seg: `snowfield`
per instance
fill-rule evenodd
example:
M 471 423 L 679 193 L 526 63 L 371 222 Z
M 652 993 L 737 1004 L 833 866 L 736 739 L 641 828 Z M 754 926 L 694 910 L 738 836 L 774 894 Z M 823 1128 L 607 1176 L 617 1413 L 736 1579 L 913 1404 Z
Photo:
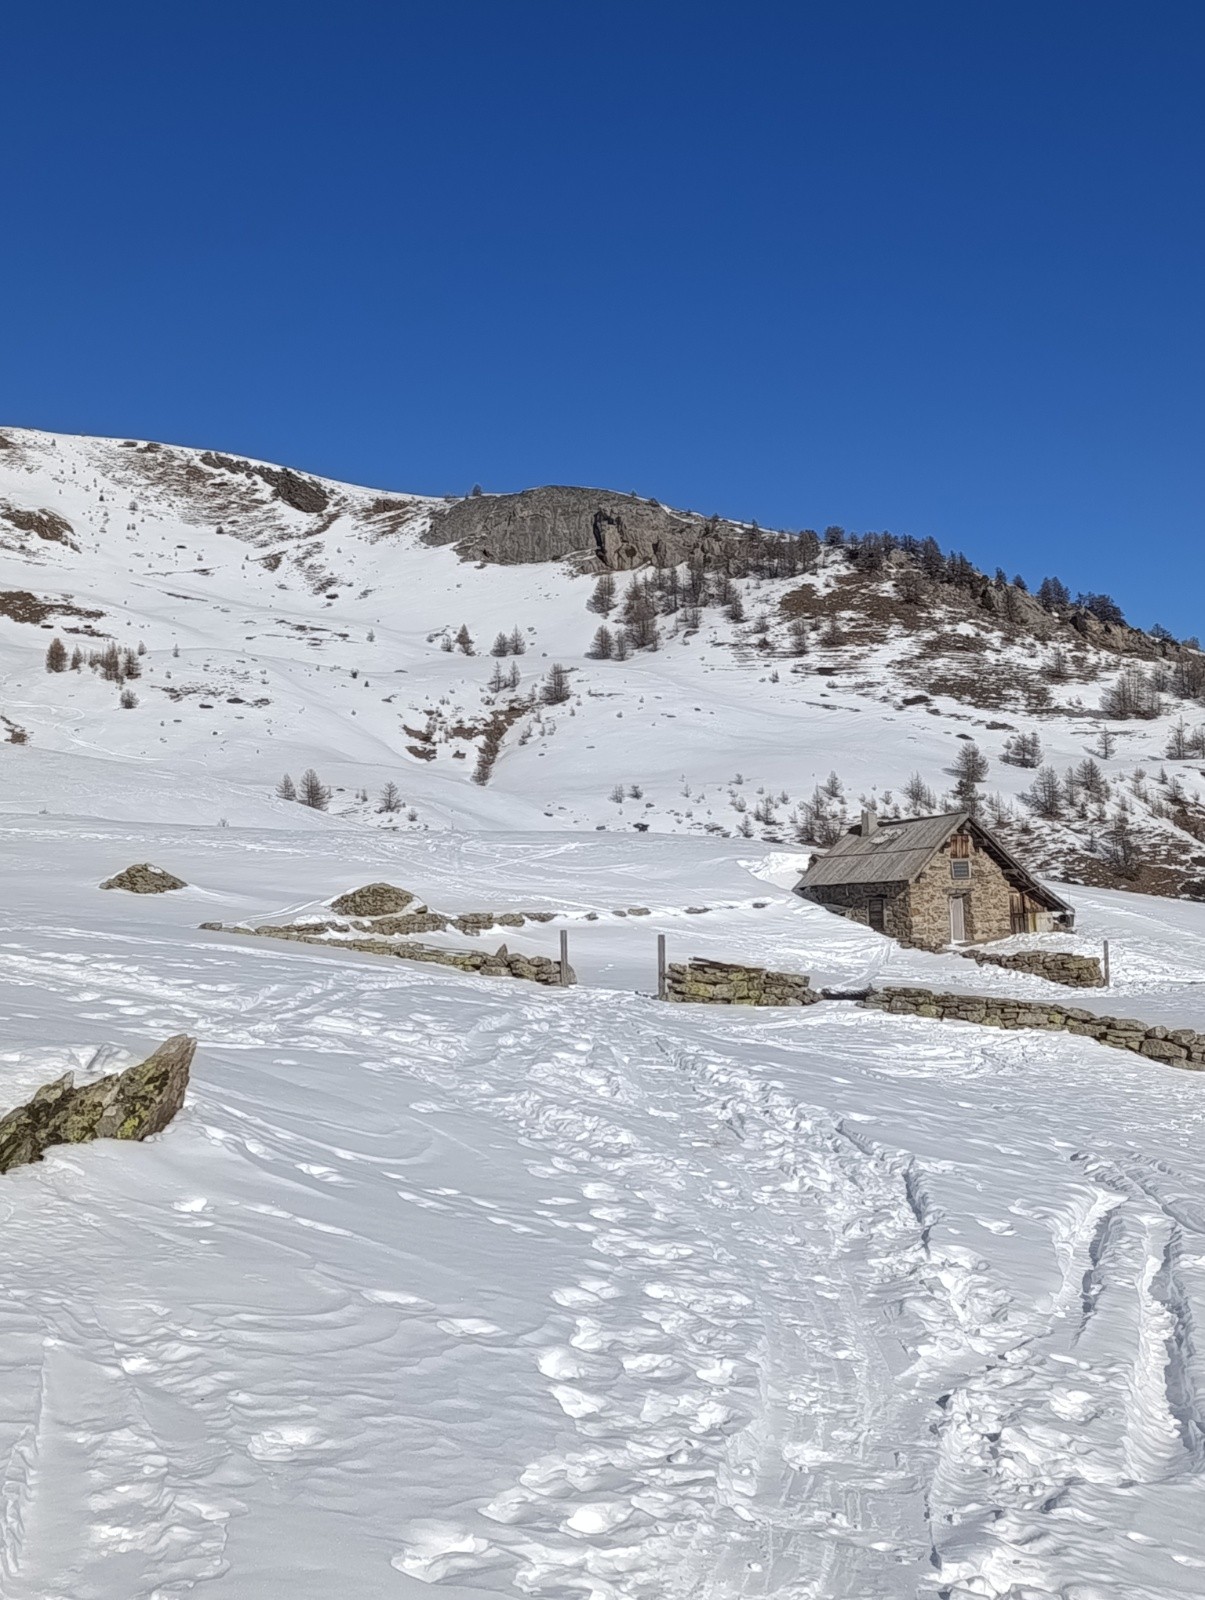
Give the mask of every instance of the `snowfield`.
M 191 453 L 176 452 L 160 500 L 124 480 L 120 444 L 8 432 L 0 499 L 61 514 L 75 544 L 23 533 L 0 545 L 0 586 L 104 612 L 91 626 L 147 650 L 132 709 L 94 672 L 45 673 L 46 642 L 80 619 L 0 620 L 0 711 L 30 742 L 0 744 L 0 1112 L 64 1070 L 99 1075 L 183 1030 L 200 1039 L 188 1101 L 173 1125 L 148 1143 L 63 1147 L 0 1180 L 0 1594 L 10 1600 L 310 1600 L 530 1595 L 557 1600 L 1167 1600 L 1204 1594 L 1205 1186 L 1202 1078 L 1078 1038 L 887 1016 L 835 1001 L 799 1011 L 670 1006 L 655 1000 L 656 951 L 764 962 L 843 987 L 895 982 L 1051 999 L 1205 1028 L 1205 905 L 1075 887 L 1077 950 L 1111 946 L 1114 986 L 1106 995 L 893 945 L 791 895 L 808 851 L 734 831 L 733 778 L 797 796 L 836 766 L 855 791 L 941 769 L 970 713 L 939 716 L 767 669 L 709 633 L 621 663 L 587 661 L 589 580 L 557 567 L 480 569 L 416 541 L 429 505 L 374 512 L 375 493 L 327 484 L 334 522 L 319 536 L 268 498 L 237 534 L 168 504 Z M 383 878 L 442 911 L 547 910 L 556 920 L 439 941 L 552 955 L 565 929 L 579 985 L 563 990 L 198 927 L 318 915 L 337 893 Z M 456 719 L 481 717 L 491 660 L 442 650 L 438 638 L 464 621 L 485 650 L 496 631 L 532 627 L 524 678 L 560 659 L 579 677 L 574 699 L 505 747 L 489 786 L 469 782 Z M 312 764 L 344 791 L 325 814 L 275 797 L 276 779 Z M 101 880 L 148 860 L 189 884 L 161 897 L 100 891 Z M 303 578 L 322 563 L 342 543 L 337 598 Z M 407 751 L 428 711 L 440 722 L 434 761 Z M 376 810 L 375 793 L 390 778 L 404 790 L 401 815 Z
M 1202 1460 L 1201 1371 L 1194 1330 L 1205 1287 L 1201 1080 L 1082 1040 L 890 1018 L 834 1003 L 797 1014 L 669 1007 L 650 999 L 657 931 L 678 955 L 722 949 L 820 973 L 865 971 L 871 937 L 767 884 L 785 865 L 743 841 L 368 835 L 332 824 L 322 833 L 61 823 L 35 817 L 5 823 L 0 970 L 5 1104 L 68 1064 L 95 1070 L 183 1028 L 201 1038 L 189 1104 L 168 1132 L 147 1144 L 62 1149 L 5 1179 L 0 1411 L 5 1599 L 423 1594 L 630 1597 L 1200 1595 L 1205 1553 L 1195 1513 Z M 197 932 L 197 921 L 294 911 L 376 876 L 450 904 L 453 883 L 491 884 L 490 902 L 565 910 L 581 985 L 564 993 L 368 957 Z M 1147 971 L 1161 947 L 1186 1005 L 1185 945 L 1205 940 L 1205 911 L 1179 906 L 1180 926 L 1126 933 L 1133 897 L 1109 895 L 1084 906 L 1083 919 L 1138 969 L 1119 1011 L 1156 1000 Z M 97 882 L 135 855 L 170 866 L 192 887 L 152 899 L 99 891 Z M 945 981 L 953 965 L 1029 993 L 1041 981 L 902 951 L 896 977 Z M 531 948 L 555 949 L 555 924 L 520 930 Z M 652 916 L 616 918 L 638 884 Z M 703 887 L 716 910 L 685 917 Z

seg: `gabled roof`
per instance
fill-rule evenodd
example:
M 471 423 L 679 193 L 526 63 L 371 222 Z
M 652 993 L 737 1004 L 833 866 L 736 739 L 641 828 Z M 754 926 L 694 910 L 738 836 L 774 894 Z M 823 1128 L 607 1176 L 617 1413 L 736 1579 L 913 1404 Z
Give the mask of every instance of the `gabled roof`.
M 901 821 L 879 820 L 871 831 L 863 835 L 860 826 L 842 837 L 826 854 L 814 859 L 797 886 L 801 891 L 851 884 L 913 882 L 953 834 L 964 829 L 975 836 L 981 847 L 995 858 L 1008 877 L 1051 910 L 1071 910 L 1066 902 L 1037 882 L 969 812 L 961 811 Z

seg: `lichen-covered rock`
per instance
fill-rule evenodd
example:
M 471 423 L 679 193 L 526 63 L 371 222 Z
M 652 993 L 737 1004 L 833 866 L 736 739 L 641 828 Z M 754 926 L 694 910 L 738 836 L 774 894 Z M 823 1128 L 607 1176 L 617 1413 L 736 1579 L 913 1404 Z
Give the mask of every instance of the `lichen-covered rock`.
M 383 882 L 375 882 L 348 892 L 331 902 L 331 910 L 340 916 L 371 917 L 393 915 L 403 912 L 415 902 L 416 896 L 405 890 Z
M 76 1144 L 100 1138 L 141 1140 L 164 1129 L 182 1105 L 197 1041 L 183 1034 L 172 1037 L 142 1063 L 77 1088 L 71 1073 L 39 1089 L 31 1100 L 0 1118 L 0 1175 L 19 1165 L 40 1161 L 45 1150 L 59 1144 Z
M 106 890 L 123 890 L 138 894 L 159 894 L 188 887 L 186 882 L 163 869 L 148 863 L 132 865 L 101 884 L 100 888 Z

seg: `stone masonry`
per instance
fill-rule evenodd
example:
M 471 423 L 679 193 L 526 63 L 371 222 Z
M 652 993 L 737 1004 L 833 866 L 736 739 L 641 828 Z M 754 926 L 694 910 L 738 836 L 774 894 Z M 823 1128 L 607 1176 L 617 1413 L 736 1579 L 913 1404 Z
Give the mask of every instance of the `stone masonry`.
M 1064 1031 L 1190 1070 L 1205 1070 L 1205 1036 L 1190 1029 L 1171 1029 L 1138 1020 L 1099 1015 L 1083 1009 L 1005 998 L 934 992 L 921 988 L 895 987 L 873 992 L 860 1004 L 894 1015 L 907 1015 L 1011 1029 L 1033 1028 L 1048 1031 Z
M 672 1002 L 732 1005 L 801 1007 L 815 1003 L 822 997 L 811 990 L 810 980 L 806 975 L 777 972 L 763 968 L 699 958 L 684 964 L 671 963 L 667 969 L 666 999 Z
M 913 882 L 891 881 L 826 885 L 814 895 L 818 902 L 858 923 L 869 927 L 871 900 L 882 897 L 884 904 L 884 933 L 905 945 L 936 951 L 949 946 L 951 930 L 949 899 L 956 894 L 965 900 L 965 933 L 968 940 L 989 941 L 1008 937 L 1012 932 L 1009 882 L 995 860 L 972 839 L 968 878 L 953 878 L 950 842 L 938 852 Z
M 1000 953 L 977 950 L 962 950 L 963 955 L 979 964 L 991 964 L 1010 970 L 1026 972 L 1065 986 L 1082 988 L 1101 987 L 1104 981 L 1100 959 L 1063 951 L 1029 950 L 1010 953 Z
M 911 943 L 911 923 L 908 900 L 908 885 L 901 882 L 881 882 L 827 885 L 817 895 L 818 902 L 851 920 L 869 927 L 869 907 L 871 899 L 880 897 L 884 900 L 885 934 L 904 944 Z
M 949 844 L 936 854 L 910 887 L 908 902 L 910 928 L 907 942 L 919 948 L 934 950 L 943 948 L 950 943 L 950 919 L 949 900 L 953 894 L 965 895 L 966 939 L 985 942 L 1008 937 L 1011 933 L 1010 886 L 1002 870 L 992 857 L 973 843 L 969 860 L 970 876 L 966 881 L 953 879 Z
M 333 939 L 309 926 L 228 927 L 220 923 L 203 923 L 201 929 L 315 944 L 334 951 L 352 950 L 410 961 L 438 964 L 485 976 L 513 977 L 549 986 L 561 986 L 561 971 L 559 961 L 544 957 L 510 953 L 504 944 L 495 952 L 451 949 L 406 941 L 401 942 L 382 939 Z M 573 969 L 569 968 L 566 976 L 569 984 L 577 982 Z

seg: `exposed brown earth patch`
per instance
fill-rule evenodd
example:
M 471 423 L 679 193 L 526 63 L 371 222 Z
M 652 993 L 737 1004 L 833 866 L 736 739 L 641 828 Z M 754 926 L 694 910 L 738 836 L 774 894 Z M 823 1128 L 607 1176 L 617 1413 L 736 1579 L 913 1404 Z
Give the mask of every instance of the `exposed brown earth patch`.
M 102 617 L 104 613 L 98 610 L 91 610 L 80 607 L 65 598 L 54 601 L 40 598 L 26 591 L 0 591 L 0 615 L 16 622 L 39 624 L 56 617 L 71 616 L 93 619 Z

